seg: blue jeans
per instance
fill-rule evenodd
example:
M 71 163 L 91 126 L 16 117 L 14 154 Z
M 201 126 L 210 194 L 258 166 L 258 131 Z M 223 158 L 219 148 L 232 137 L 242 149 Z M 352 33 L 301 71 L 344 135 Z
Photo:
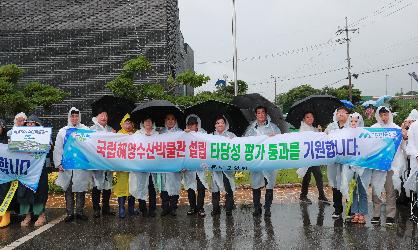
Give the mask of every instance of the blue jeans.
M 357 177 L 357 186 L 354 191 L 353 194 L 353 203 L 351 208 L 351 212 L 354 213 L 358 213 L 363 215 L 367 215 L 368 214 L 368 210 L 367 193 L 362 184 L 360 177 Z

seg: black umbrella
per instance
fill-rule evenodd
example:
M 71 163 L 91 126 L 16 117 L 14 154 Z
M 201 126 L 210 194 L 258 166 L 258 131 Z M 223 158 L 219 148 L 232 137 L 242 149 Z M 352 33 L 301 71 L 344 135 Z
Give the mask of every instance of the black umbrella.
M 299 128 L 304 115 L 308 111 L 313 113 L 314 117 L 314 126 L 320 125 L 325 126 L 332 121 L 334 111 L 339 107 L 344 106 L 339 99 L 333 96 L 327 95 L 312 95 L 295 103 L 292 105 L 286 118 L 286 121 L 292 124 L 295 128 Z
M 105 111 L 108 113 L 108 123 L 113 129 L 117 130 L 121 129 L 120 124 L 121 121 L 126 114 L 131 112 L 135 106 L 134 102 L 131 101 L 124 98 L 106 95 L 105 95 L 100 98 L 91 104 L 92 114 L 93 117 L 97 116 L 100 112 Z
M 281 111 L 277 106 L 259 94 L 254 92 L 253 94 L 249 94 L 237 96 L 232 100 L 232 104 L 233 104 L 241 108 L 248 121 L 250 122 L 255 120 L 255 108 L 258 106 L 263 106 L 267 108 L 267 112 L 271 119 L 271 121 L 279 127 L 282 133 L 287 133 L 289 130 L 288 125 L 285 120 Z
M 167 114 L 172 114 L 176 117 L 179 128 L 184 128 L 184 115 L 180 108 L 170 102 L 166 100 L 152 100 L 137 106 L 132 112 L 131 117 L 134 121 L 138 124 L 143 121 L 144 118 L 149 117 L 155 122 L 157 127 L 164 127 L 164 121 Z
M 229 131 L 239 136 L 243 135 L 249 124 L 245 116 L 241 111 L 240 108 L 234 105 L 218 101 L 213 100 L 209 100 L 204 102 L 199 103 L 190 107 L 185 110 L 185 115 L 186 117 L 191 114 L 197 115 L 201 120 L 201 127 L 211 134 L 215 130 L 215 126 L 214 128 L 216 117 L 223 114 L 228 121 L 229 125 Z

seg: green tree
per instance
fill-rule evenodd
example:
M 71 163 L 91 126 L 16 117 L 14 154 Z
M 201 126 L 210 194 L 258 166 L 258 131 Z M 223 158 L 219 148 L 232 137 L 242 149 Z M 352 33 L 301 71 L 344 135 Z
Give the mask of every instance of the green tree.
M 347 85 L 345 85 L 338 88 L 324 87 L 321 92 L 323 94 L 331 95 L 341 100 L 349 100 L 349 86 Z M 352 86 L 352 103 L 355 104 L 359 103 L 361 100 L 361 91 L 358 89 L 354 88 L 354 86 Z
M 233 81 L 231 81 L 225 86 L 217 86 L 216 93 L 218 95 L 232 98 L 234 96 L 235 92 L 235 85 Z M 237 80 L 238 90 L 238 95 L 244 95 L 247 93 L 248 89 L 248 85 L 245 81 L 241 80 Z
M 5 65 L 0 67 L 0 116 L 9 117 L 18 112 L 30 112 L 38 106 L 41 106 L 47 109 L 52 106 L 52 104 L 61 102 L 67 94 L 63 91 L 50 85 L 37 82 L 26 83 L 21 86 L 17 84 L 24 71 L 15 65 Z

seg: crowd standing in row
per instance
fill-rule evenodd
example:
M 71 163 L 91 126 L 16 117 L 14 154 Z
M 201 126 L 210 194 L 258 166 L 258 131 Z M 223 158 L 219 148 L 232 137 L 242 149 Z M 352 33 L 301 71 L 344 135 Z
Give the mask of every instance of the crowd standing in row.
M 118 199 L 118 217 L 126 218 L 126 199 L 128 204 L 128 215 L 133 216 L 140 214 L 145 217 L 156 217 L 157 192 L 161 199 L 161 216 L 176 216 L 180 192 L 183 183 L 187 193 L 190 206 L 187 215 L 205 216 L 204 203 L 205 191 L 210 188 L 212 195 L 212 217 L 221 214 L 221 192 L 225 192 L 225 210 L 227 216 L 231 215 L 234 207 L 235 176 L 233 171 L 213 172 L 210 186 L 205 171 L 185 171 L 174 173 L 116 172 L 116 185 L 113 185 L 113 173 L 108 171 L 65 170 L 62 165 L 63 148 L 67 130 L 73 128 L 88 129 L 81 121 L 81 112 L 73 106 L 68 113 L 68 124 L 59 130 L 53 149 L 53 163 L 60 173 L 56 182 L 65 192 L 66 209 L 67 215 L 65 221 L 70 222 L 76 219 L 85 221 L 89 219 L 84 212 L 86 192 L 92 187 L 92 200 L 95 219 L 101 216 L 112 216 L 117 214 L 110 209 L 111 191 Z M 343 199 L 352 195 L 352 203 L 347 214 L 352 223 L 366 224 L 365 216 L 368 214 L 367 191 L 370 184 L 372 188 L 373 211 L 371 223 L 379 224 L 381 215 L 382 193 L 386 191 L 386 225 L 395 224 L 396 204 L 396 190 L 400 190 L 402 179 L 407 193 L 415 190 L 415 175 L 418 170 L 418 123 L 413 122 L 418 119 L 418 111 L 414 110 L 402 125 L 403 141 L 396 154 L 389 171 L 381 171 L 347 165 L 336 164 L 327 167 L 328 182 L 331 187 L 334 211 L 332 215 L 335 220 L 343 217 Z M 47 170 L 45 165 L 40 178 L 37 193 L 20 184 L 15 196 L 16 196 L 5 215 L 1 217 L 0 228 L 9 225 L 11 211 L 26 216 L 21 223 L 22 228 L 28 226 L 32 220 L 32 215 L 36 217 L 35 227 L 46 224 L 45 207 L 48 196 L 48 183 Z M 264 216 L 271 216 L 270 210 L 273 200 L 277 171 L 252 171 L 251 178 L 254 211 L 253 216 L 261 216 L 263 212 L 261 202 L 261 188 L 266 188 L 264 202 Z M 120 123 L 122 129 L 117 132 L 123 134 L 139 134 L 152 137 L 158 134 L 182 131 L 178 126 L 176 117 L 172 114 L 167 114 L 164 122 L 165 126 L 158 133 L 153 117 L 145 116 L 138 126 L 127 114 Z M 303 179 L 299 202 L 308 204 L 312 203 L 308 196 L 308 188 L 312 173 L 314 175 L 319 194 L 318 201 L 327 204 L 332 204 L 325 196 L 320 165 L 297 169 L 297 173 Z M 247 128 L 244 136 L 253 136 L 264 135 L 273 136 L 281 133 L 280 129 L 269 119 L 267 107 L 260 106 L 255 109 L 256 120 Z M 334 121 L 325 128 L 325 133 L 338 133 L 339 129 L 363 127 L 364 123 L 361 115 L 357 113 L 350 114 L 348 108 L 340 107 L 334 112 Z M 392 128 L 401 128 L 393 123 L 393 113 L 387 107 L 379 107 L 376 112 L 377 123 L 371 127 Z M 108 113 L 103 109 L 93 120 L 94 125 L 89 129 L 110 133 L 117 133 L 108 124 Z M 213 122 L 215 130 L 212 134 L 232 138 L 237 136 L 229 130 L 228 120 L 220 114 Z M 186 118 L 186 133 L 207 133 L 201 127 L 201 117 L 192 114 Z M 40 120 L 35 116 L 26 117 L 25 113 L 18 113 L 14 120 L 14 126 L 42 126 Z M 322 127 L 313 127 L 315 116 L 314 112 L 306 112 L 301 123 L 300 131 L 322 132 Z M 0 143 L 7 144 L 8 138 L 4 120 L 0 120 Z M 10 183 L 0 184 L 0 204 L 10 187 Z M 353 194 L 349 194 L 349 186 L 352 179 L 357 182 Z M 411 170 L 409 176 L 405 176 L 408 157 L 410 160 Z M 139 209 L 134 208 L 136 199 L 139 203 Z

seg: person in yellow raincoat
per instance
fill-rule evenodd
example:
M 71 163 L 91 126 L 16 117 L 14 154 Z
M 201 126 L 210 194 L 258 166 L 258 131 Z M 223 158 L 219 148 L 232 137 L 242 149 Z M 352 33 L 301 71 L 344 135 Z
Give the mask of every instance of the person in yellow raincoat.
M 116 172 L 116 179 L 117 181 L 114 187 L 114 195 L 118 197 L 119 213 L 119 218 L 125 218 L 126 213 L 125 212 L 125 202 L 128 198 L 128 211 L 129 215 L 136 215 L 139 213 L 135 209 L 135 198 L 129 194 L 129 172 Z M 120 124 L 122 129 L 118 131 L 118 133 L 125 134 L 131 134 L 135 133 L 135 129 L 133 121 L 130 119 L 130 115 L 126 114 L 122 120 Z

